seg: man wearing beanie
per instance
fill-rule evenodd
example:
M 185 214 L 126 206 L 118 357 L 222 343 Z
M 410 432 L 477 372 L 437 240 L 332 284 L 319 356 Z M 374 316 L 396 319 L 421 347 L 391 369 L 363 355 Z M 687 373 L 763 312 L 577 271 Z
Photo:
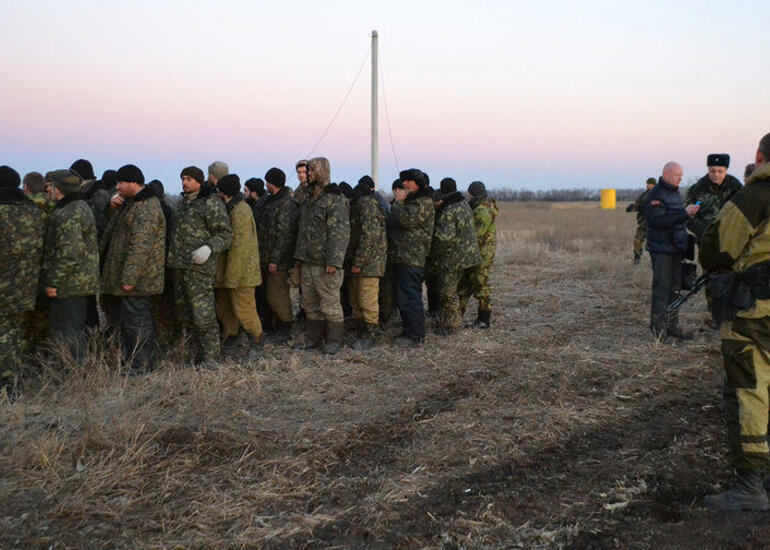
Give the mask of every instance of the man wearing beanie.
M 454 332 L 461 326 L 462 316 L 458 296 L 458 286 L 465 271 L 473 266 L 477 266 L 481 261 L 471 208 L 461 193 L 457 191 L 455 179 L 445 177 L 440 184 L 441 202 L 437 209 L 431 247 L 429 269 L 437 276 L 437 288 L 440 307 L 438 332 L 446 335 Z
M 110 325 L 120 328 L 124 360 L 132 373 L 147 372 L 153 368 L 155 341 L 155 328 L 152 309 L 152 297 L 163 293 L 166 243 L 166 221 L 158 196 L 145 184 L 144 175 L 136 165 L 124 165 L 115 174 L 117 190 L 123 200 L 110 219 L 100 242 L 102 262 L 101 287 L 102 294 L 113 298 L 102 303 L 111 305 L 106 311 Z
M 489 284 L 490 273 L 494 260 L 496 249 L 496 218 L 499 212 L 495 199 L 489 197 L 484 184 L 479 181 L 473 181 L 467 189 L 470 196 L 469 205 L 472 211 L 476 238 L 479 248 L 481 262 L 477 265 L 466 270 L 463 274 L 458 290 L 458 297 L 461 314 L 464 314 L 470 297 L 476 298 L 478 302 L 477 318 L 471 326 L 475 328 L 486 329 L 490 327 L 491 319 L 491 292 Z
M 640 263 L 643 251 L 647 228 L 643 208 L 647 196 L 658 181 L 653 177 L 646 179 L 646 190 L 639 195 L 634 202 L 629 204 L 626 209 L 626 212 L 637 212 L 637 227 L 633 242 L 633 264 L 636 265 Z
M 213 367 L 219 359 L 220 349 L 219 328 L 215 311 L 214 283 L 218 254 L 230 247 L 232 234 L 226 209 L 213 187 L 204 183 L 204 175 L 200 168 L 192 166 L 181 170 L 183 197 L 173 216 L 167 264 L 173 271 L 176 312 L 181 325 L 185 325 L 192 337 L 196 363 L 203 363 L 208 367 Z
M 399 177 L 403 189 L 394 189 L 394 202 L 391 208 L 392 226 L 392 259 L 394 266 L 396 293 L 396 301 L 403 323 L 403 333 L 395 342 L 402 346 L 412 346 L 421 343 L 425 335 L 425 326 L 422 295 L 422 286 L 424 281 L 426 258 L 430 249 L 434 223 L 434 210 L 432 193 L 422 172 L 415 168 L 401 171 Z
M 286 176 L 282 170 L 273 167 L 264 174 L 268 193 L 261 224 L 258 230 L 265 297 L 274 325 L 275 332 L 270 336 L 270 341 L 277 344 L 286 342 L 291 338 L 293 316 L 289 285 L 289 270 L 293 264 L 293 253 L 297 234 L 298 206 L 292 198 L 290 189 L 286 185 Z
M 358 340 L 357 347 L 368 350 L 374 343 L 378 335 L 379 321 L 379 293 L 380 279 L 385 273 L 387 255 L 386 214 L 374 196 L 374 187 L 369 185 L 370 177 L 361 178 L 355 189 L 350 212 L 350 243 L 348 249 L 348 260 L 350 273 L 349 288 L 349 300 L 352 310 L 354 326 L 358 331 Z
M 330 172 L 329 161 L 321 156 L 308 161 L 307 172 L 308 183 L 307 195 L 301 206 L 297 239 L 293 257 L 300 264 L 302 303 L 306 316 L 306 340 L 300 347 L 307 349 L 319 347 L 325 338 L 324 353 L 333 354 L 339 351 L 344 330 L 344 320 L 340 300 L 340 289 L 343 277 L 343 263 L 350 236 L 348 204 L 336 185 L 330 185 Z
M 6 386 L 13 387 L 21 365 L 22 323 L 25 315 L 34 309 L 36 300 L 43 248 L 43 212 L 19 189 L 20 177 L 16 171 L 7 166 L 0 166 L 0 227 L 5 243 L 0 249 L 0 393 Z
M 218 181 L 223 177 L 229 174 L 229 168 L 227 164 L 221 161 L 215 161 L 208 166 L 208 182 L 214 187 L 218 187 Z
M 218 183 L 218 192 L 225 204 L 233 236 L 230 248 L 219 255 L 215 280 L 216 312 L 222 326 L 224 339 L 222 350 L 224 355 L 240 357 L 247 353 L 249 361 L 256 361 L 258 354 L 257 348 L 262 337 L 262 326 L 257 313 L 254 288 L 262 284 L 259 262 L 259 253 L 255 221 L 251 210 L 240 192 L 240 178 L 235 174 L 230 174 L 221 178 Z M 241 333 L 241 326 L 245 334 Z
M 57 205 L 50 219 L 45 243 L 41 279 L 41 285 L 51 302 L 49 319 L 51 339 L 63 345 L 77 362 L 82 364 L 85 352 L 85 333 L 89 298 L 95 297 L 99 290 L 99 262 L 97 230 L 92 212 L 81 196 L 81 177 L 71 170 L 57 170 L 47 174 L 46 179 L 52 182 L 52 196 Z

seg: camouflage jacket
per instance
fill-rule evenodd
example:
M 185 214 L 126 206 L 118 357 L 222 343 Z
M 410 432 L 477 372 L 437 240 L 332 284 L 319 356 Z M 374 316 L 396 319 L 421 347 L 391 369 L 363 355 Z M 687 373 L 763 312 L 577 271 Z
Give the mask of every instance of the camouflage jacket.
M 300 215 L 297 237 L 294 252 L 294 258 L 299 261 L 315 265 L 331 266 L 342 269 L 350 234 L 348 202 L 335 184 L 327 184 L 322 189 L 318 185 L 311 187 L 300 207 Z
M 367 277 L 382 277 L 385 272 L 387 256 L 386 214 L 373 192 L 355 198 L 351 204 L 350 215 L 350 241 L 348 249 L 348 267 L 358 267 L 362 269 L 360 275 Z
M 394 201 L 391 208 L 392 228 L 392 249 L 391 261 L 396 264 L 401 264 L 414 267 L 425 267 L 426 259 L 430 250 L 433 233 L 434 219 L 433 192 L 428 188 L 424 188 L 408 195 L 403 202 Z
M 646 200 L 651 190 L 652 189 L 648 189 L 641 193 L 636 199 L 633 204 L 633 209 L 636 213 L 637 222 L 637 226 L 646 229 L 646 221 L 644 213 L 644 209 Z
M 3 237 L 0 241 L 0 316 L 34 309 L 43 250 L 44 230 L 43 212 L 19 189 L 0 189 L 0 233 Z
M 496 218 L 499 212 L 495 199 L 484 196 L 472 199 L 468 202 L 473 212 L 476 235 L 480 251 L 481 259 L 481 265 L 485 267 L 491 266 L 493 262 L 496 250 Z
M 96 295 L 99 290 L 99 261 L 97 231 L 92 211 L 79 194 L 69 194 L 59 201 L 51 217 L 47 230 L 42 267 L 41 284 L 43 288 L 52 287 L 57 289 L 57 297 L 61 298 Z
M 100 238 L 109 223 L 111 194 L 109 190 L 101 187 L 96 187 L 86 200 L 93 213 L 98 233 Z
M 303 203 L 305 199 L 308 195 L 308 186 L 303 187 L 300 183 L 294 191 L 293 196 L 294 201 L 299 205 Z
M 173 215 L 167 266 L 176 269 L 187 269 L 214 276 L 216 272 L 218 254 L 229 248 L 232 240 L 232 233 L 227 212 L 224 204 L 215 194 L 215 188 L 204 184 L 197 193 L 182 198 Z M 192 262 L 192 253 L 205 244 L 211 248 L 212 254 L 204 264 L 198 265 Z
M 739 180 L 728 174 L 720 186 L 714 185 L 706 174 L 687 190 L 685 204 L 694 204 L 700 200 L 700 207 L 697 213 L 688 220 L 687 227 L 695 235 L 697 242 L 701 239 L 706 228 L 715 220 L 718 213 L 724 204 L 737 192 L 743 187 Z
M 261 277 L 256 225 L 251 207 L 245 201 L 242 195 L 237 195 L 226 206 L 232 231 L 232 241 L 228 250 L 220 253 L 218 261 L 214 287 L 232 289 L 259 286 L 262 282 Z
M 429 270 L 436 274 L 444 273 L 454 269 L 462 269 L 480 264 L 481 260 L 475 229 L 473 214 L 468 203 L 460 192 L 454 192 L 445 196 L 437 210 L 431 248 Z
M 293 254 L 297 232 L 298 212 L 298 207 L 291 195 L 290 188 L 283 187 L 274 195 L 270 195 L 265 203 L 261 220 L 258 230 L 262 269 L 266 269 L 269 263 L 273 263 L 283 270 L 291 268 L 293 264 Z
M 134 197 L 126 200 L 111 217 L 100 240 L 100 253 L 102 260 L 101 287 L 102 293 L 117 296 L 144 296 L 161 294 L 164 286 L 166 223 L 159 199 L 154 195 L 150 189 L 145 187 Z M 132 291 L 123 291 L 122 285 L 130 285 L 134 287 Z
M 49 198 L 45 193 L 33 193 L 26 196 L 41 210 L 46 225 L 57 204 Z

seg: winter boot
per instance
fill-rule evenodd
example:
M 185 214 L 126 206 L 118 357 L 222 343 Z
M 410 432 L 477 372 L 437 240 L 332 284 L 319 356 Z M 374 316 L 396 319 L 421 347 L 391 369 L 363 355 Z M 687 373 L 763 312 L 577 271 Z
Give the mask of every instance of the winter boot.
M 344 332 L 344 322 L 326 322 L 326 342 L 323 348 L 323 353 L 328 354 L 336 354 L 341 349 L 342 343 L 342 339 Z
M 305 322 L 306 328 L 304 337 L 304 341 L 301 341 L 294 345 L 294 349 L 303 350 L 314 349 L 320 347 L 323 341 L 326 328 L 326 322 L 322 320 L 311 319 L 307 318 Z
M 240 332 L 239 334 L 227 336 L 223 342 L 221 348 L 221 352 L 222 356 L 227 357 L 232 357 L 238 355 L 241 349 Z
M 667 330 L 667 335 L 675 338 L 679 340 L 686 341 L 693 339 L 693 333 L 688 331 L 683 330 L 677 326 Z
M 476 321 L 471 325 L 472 328 L 479 329 L 486 329 L 490 328 L 491 322 L 491 310 L 485 310 L 479 309 L 478 312 Z
M 360 339 L 355 343 L 354 347 L 359 350 L 369 350 L 376 342 L 379 325 L 375 324 L 363 323 Z
M 347 345 L 352 346 L 362 337 L 364 321 L 360 318 L 354 318 L 350 320 L 350 324 L 347 320 L 344 325 L 346 325 L 345 330 L 344 343 Z
M 246 355 L 247 361 L 252 362 L 256 362 L 260 355 L 261 342 L 257 340 L 250 334 L 247 335 L 248 343 L 248 349 Z
M 722 511 L 765 511 L 770 509 L 767 493 L 763 485 L 762 476 L 759 470 L 738 470 L 738 477 L 736 482 L 730 489 L 715 495 L 709 495 L 704 498 L 704 504 L 710 509 Z
M 271 336 L 267 338 L 267 341 L 273 344 L 279 345 L 285 343 L 291 339 L 293 322 L 277 322 L 276 325 L 276 330 Z

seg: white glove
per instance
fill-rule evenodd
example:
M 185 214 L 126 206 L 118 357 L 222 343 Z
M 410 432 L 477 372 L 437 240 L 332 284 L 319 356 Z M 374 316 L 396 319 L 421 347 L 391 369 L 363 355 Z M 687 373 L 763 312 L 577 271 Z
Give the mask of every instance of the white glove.
M 192 260 L 195 264 L 200 265 L 204 264 L 209 258 L 212 252 L 211 247 L 204 245 L 192 252 Z

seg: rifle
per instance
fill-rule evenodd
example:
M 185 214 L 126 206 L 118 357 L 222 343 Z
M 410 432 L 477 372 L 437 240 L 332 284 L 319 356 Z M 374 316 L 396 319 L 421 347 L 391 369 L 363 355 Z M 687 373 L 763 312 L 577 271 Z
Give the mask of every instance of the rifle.
M 702 289 L 706 284 L 708 280 L 708 273 L 703 273 L 694 281 L 692 287 L 685 295 L 681 295 L 673 302 L 667 306 L 666 311 L 669 314 L 674 312 L 680 308 L 683 304 Z

